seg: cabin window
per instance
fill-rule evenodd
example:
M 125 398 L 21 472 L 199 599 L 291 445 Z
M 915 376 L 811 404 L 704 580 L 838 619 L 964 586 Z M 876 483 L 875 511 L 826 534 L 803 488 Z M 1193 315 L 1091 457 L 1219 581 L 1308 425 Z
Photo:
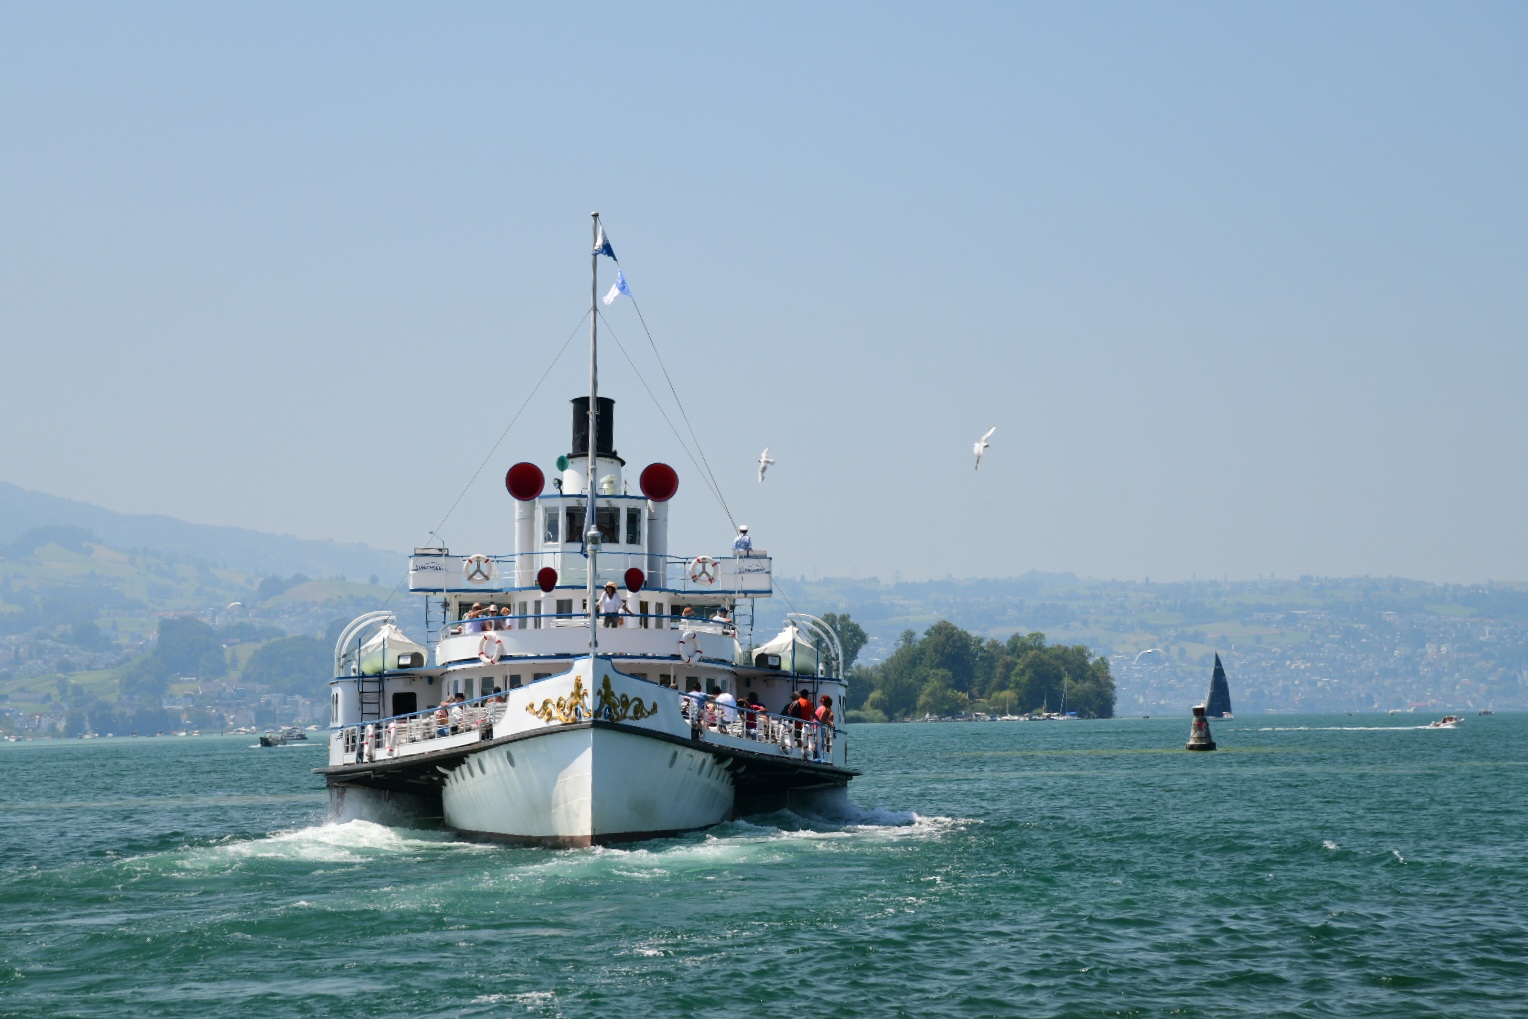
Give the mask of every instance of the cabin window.
M 471 700 L 475 698 L 474 687 L 475 689 L 475 679 L 467 677 L 464 681 L 464 695 L 467 700 Z
M 392 695 L 391 704 L 391 714 L 395 716 L 413 714 L 418 710 L 417 699 L 417 694 L 411 690 L 404 692 L 396 692 Z
M 642 541 L 641 529 L 642 511 L 637 508 L 628 508 L 626 512 L 626 545 L 641 545 Z
M 339 724 L 339 693 L 336 691 L 331 694 L 331 724 Z
M 619 540 L 619 518 L 620 510 L 616 507 L 596 507 L 596 520 L 603 543 L 616 544 Z
M 558 616 L 563 617 L 571 616 L 573 612 L 573 603 L 572 599 L 556 599 L 556 612 Z
M 548 678 L 552 675 L 549 671 L 542 673 L 533 673 L 533 681 L 537 681 Z
M 566 524 L 564 531 L 566 542 L 581 542 L 583 538 L 585 514 L 583 506 L 569 506 L 565 508 Z
M 638 602 L 638 609 L 641 628 L 649 628 L 649 604 L 646 600 Z
M 517 674 L 511 674 L 507 677 L 508 689 L 518 689 L 522 684 L 521 675 Z
M 557 544 L 560 539 L 559 529 L 560 519 L 559 507 L 549 506 L 544 509 L 543 515 L 544 525 L 544 544 Z

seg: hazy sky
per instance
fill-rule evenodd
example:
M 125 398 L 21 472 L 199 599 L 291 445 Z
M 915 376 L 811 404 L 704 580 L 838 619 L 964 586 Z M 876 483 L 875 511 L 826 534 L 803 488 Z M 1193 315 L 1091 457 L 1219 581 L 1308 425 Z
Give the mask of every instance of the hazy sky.
M 117 509 L 404 549 L 424 541 L 488 457 L 441 533 L 456 552 L 513 550 L 504 470 L 523 458 L 547 467 L 568 447 L 569 398 L 587 390 L 588 214 L 598 208 L 730 507 L 787 575 L 1006 576 L 1034 569 L 1133 579 L 1373 574 L 1464 581 L 1528 579 L 1528 256 L 1528 7 L 1518 3 L 1040 4 L 40 4 L 0 2 L 0 480 Z M 616 347 L 606 344 L 601 393 L 617 398 L 616 445 L 633 470 L 660 459 L 680 470 L 672 551 L 716 552 L 731 539 L 727 518 Z M 606 314 L 655 392 L 668 395 L 629 302 Z M 489 453 L 565 340 L 578 334 L 497 452 Z M 760 486 L 754 460 L 767 444 L 778 461 Z M 970 444 L 998 426 L 980 473 Z

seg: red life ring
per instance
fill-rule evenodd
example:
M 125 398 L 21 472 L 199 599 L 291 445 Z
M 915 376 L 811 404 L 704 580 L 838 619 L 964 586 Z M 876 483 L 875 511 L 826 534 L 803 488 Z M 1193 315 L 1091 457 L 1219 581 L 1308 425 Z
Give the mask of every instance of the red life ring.
M 485 634 L 480 642 L 478 656 L 484 664 L 496 664 L 504 653 L 504 646 L 502 640 L 494 634 Z
M 711 557 L 702 555 L 695 558 L 690 562 L 689 577 L 691 581 L 702 586 L 713 586 L 719 578 L 719 564 L 717 560 Z

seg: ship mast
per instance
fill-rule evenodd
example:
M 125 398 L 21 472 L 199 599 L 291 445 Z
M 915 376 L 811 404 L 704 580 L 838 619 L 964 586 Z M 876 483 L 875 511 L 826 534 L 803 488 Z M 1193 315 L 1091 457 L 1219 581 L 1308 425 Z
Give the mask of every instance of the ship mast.
M 589 646 L 591 659 L 597 651 L 597 638 L 596 567 L 600 536 L 596 521 L 595 481 L 597 438 L 597 344 L 598 292 L 597 275 L 599 251 L 599 215 L 597 211 L 591 213 L 592 240 L 591 244 L 590 387 L 586 449 L 586 486 L 585 545 L 588 557 L 587 570 L 587 602 L 589 614 Z

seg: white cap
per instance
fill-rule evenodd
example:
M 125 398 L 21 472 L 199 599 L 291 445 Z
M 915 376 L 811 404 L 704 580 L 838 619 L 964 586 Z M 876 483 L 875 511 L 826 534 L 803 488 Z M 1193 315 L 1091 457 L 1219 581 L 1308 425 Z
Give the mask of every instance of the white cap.
M 738 525 L 738 529 L 740 532 L 744 532 L 748 531 L 748 526 L 745 524 Z

